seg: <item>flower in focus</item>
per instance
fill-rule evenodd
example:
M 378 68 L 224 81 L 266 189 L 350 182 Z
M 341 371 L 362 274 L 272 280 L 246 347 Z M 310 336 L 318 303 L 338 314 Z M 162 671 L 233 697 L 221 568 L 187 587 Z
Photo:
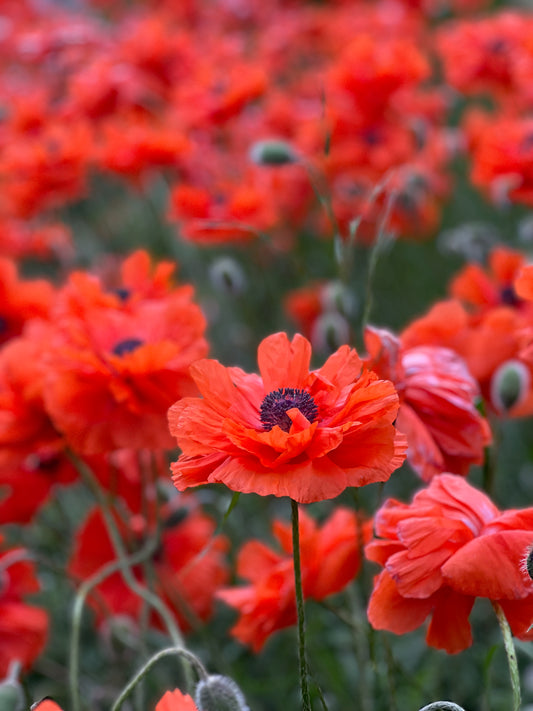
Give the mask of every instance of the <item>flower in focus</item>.
M 237 563 L 237 575 L 249 581 L 248 585 L 220 590 L 216 596 L 240 612 L 240 618 L 231 631 L 232 635 L 244 644 L 250 645 L 255 652 L 259 652 L 272 633 L 278 630 L 295 624 L 297 620 L 291 530 L 290 525 L 277 521 L 273 524 L 273 532 L 283 552 L 276 552 L 257 539 L 246 543 L 239 553 Z M 362 535 L 355 514 L 348 509 L 338 508 L 320 528 L 301 508 L 299 521 L 303 594 L 305 598 L 320 600 L 341 590 L 357 575 L 361 564 L 359 548 Z
M 22 549 L 1 549 L 0 554 L 0 678 L 6 675 L 13 659 L 18 659 L 23 666 L 28 668 L 43 649 L 46 642 L 48 631 L 48 618 L 45 610 L 25 603 L 23 597 L 39 591 L 39 584 L 35 575 L 33 564 L 27 560 L 27 556 Z M 0 535 L 0 546 L 4 538 Z
M 198 711 L 198 709 L 192 698 L 188 695 L 183 693 L 178 689 L 171 691 L 167 691 L 156 705 L 155 711 Z
M 261 375 L 247 374 L 237 367 L 226 368 L 214 360 L 202 360 L 192 365 L 190 372 L 204 398 L 184 398 L 169 409 L 170 429 L 183 453 L 172 466 L 174 484 L 180 490 L 203 484 L 219 482 L 236 491 L 263 495 L 288 496 L 302 504 L 335 497 L 347 487 L 387 480 L 405 457 L 405 439 L 392 425 L 397 414 L 398 397 L 391 382 L 379 380 L 376 374 L 365 368 L 356 351 L 344 346 L 331 356 L 319 370 L 309 371 L 311 344 L 298 333 L 291 342 L 284 332 L 264 338 L 258 348 L 258 362 Z
M 466 475 L 471 464 L 482 464 L 484 455 L 484 448 L 490 443 L 491 435 L 487 421 L 480 414 L 474 406 L 479 387 L 469 372 L 464 361 L 453 350 L 432 345 L 412 347 L 404 347 L 401 340 L 386 330 L 369 328 L 365 331 L 365 341 L 369 354 L 369 363 L 376 372 L 394 382 L 400 396 L 400 407 L 396 424 L 407 437 L 408 445 L 407 457 L 409 462 L 422 479 L 428 481 L 436 474 L 446 471 Z
M 410 505 L 391 499 L 387 500 L 375 516 L 376 539 L 366 545 L 366 556 L 385 568 L 375 580 L 368 608 L 369 621 L 374 628 L 404 634 L 420 627 L 427 618 L 432 617 L 425 637 L 428 645 L 454 653 L 462 651 L 473 643 L 468 619 L 476 597 L 485 597 L 500 604 L 505 613 L 514 635 L 523 640 L 533 640 L 533 632 L 530 627 L 533 616 L 533 585 L 522 569 L 521 562 L 533 536 L 533 508 L 500 512 L 487 496 L 470 485 L 463 478 L 449 474 L 435 476 L 427 489 L 418 492 Z

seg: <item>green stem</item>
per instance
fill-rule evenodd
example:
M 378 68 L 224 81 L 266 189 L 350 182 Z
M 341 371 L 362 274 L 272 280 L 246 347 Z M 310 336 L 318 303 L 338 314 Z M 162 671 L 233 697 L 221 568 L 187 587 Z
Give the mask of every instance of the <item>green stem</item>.
M 495 611 L 501 630 L 510 673 L 511 682 L 513 697 L 513 711 L 520 711 L 521 701 L 521 695 L 519 674 L 516 653 L 512 637 L 512 633 L 510 627 L 503 610 L 499 603 L 492 601 L 492 605 Z
M 294 569 L 296 601 L 298 626 L 298 635 L 299 667 L 300 684 L 303 706 L 303 711 L 312 711 L 308 680 L 308 670 L 306 658 L 305 633 L 305 624 L 304 607 L 301 574 L 300 548 L 299 533 L 299 514 L 297 502 L 291 499 L 292 527 L 292 537 Z
M 170 655 L 175 654 L 184 658 L 193 666 L 197 669 L 199 677 L 205 680 L 208 678 L 207 672 L 197 657 L 190 652 L 182 648 L 176 647 L 172 647 L 161 650 L 151 657 L 149 661 L 144 665 L 123 690 L 110 711 L 118 711 L 139 682 L 144 678 L 155 664 L 161 659 Z
M 72 711 L 80 711 L 79 682 L 79 641 L 81 626 L 81 622 L 85 601 L 90 592 L 112 574 L 118 572 L 123 564 L 122 560 L 115 560 L 105 565 L 93 575 L 82 583 L 75 598 L 72 616 L 72 628 L 70 648 L 69 679 Z M 155 539 L 150 541 L 139 551 L 125 560 L 130 567 L 142 562 L 152 554 L 158 545 Z

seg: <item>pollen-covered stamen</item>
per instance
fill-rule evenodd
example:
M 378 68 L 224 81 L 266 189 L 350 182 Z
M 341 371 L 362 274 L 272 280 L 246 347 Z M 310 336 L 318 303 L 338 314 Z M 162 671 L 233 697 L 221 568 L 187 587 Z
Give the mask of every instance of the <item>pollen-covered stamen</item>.
M 134 351 L 139 347 L 143 345 L 143 340 L 136 338 L 129 338 L 121 341 L 115 345 L 112 351 L 114 355 L 121 356 Z
M 277 425 L 285 432 L 289 432 L 292 423 L 290 417 L 286 414 L 289 409 L 296 408 L 304 415 L 309 422 L 316 421 L 318 414 L 318 409 L 312 396 L 304 390 L 291 388 L 281 388 L 267 394 L 264 399 L 260 409 L 260 418 L 265 430 L 270 431 L 273 427 Z

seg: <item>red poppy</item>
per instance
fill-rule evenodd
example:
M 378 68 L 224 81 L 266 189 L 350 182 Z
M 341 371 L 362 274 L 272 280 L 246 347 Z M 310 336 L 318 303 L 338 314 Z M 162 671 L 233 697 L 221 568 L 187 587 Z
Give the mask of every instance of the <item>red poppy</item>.
M 45 403 L 54 423 L 66 437 L 73 448 L 84 454 L 95 454 L 123 448 L 168 448 L 173 445 L 165 422 L 167 409 L 178 396 L 195 393 L 196 389 L 188 373 L 189 363 L 206 355 L 207 345 L 204 335 L 206 321 L 200 309 L 192 300 L 193 292 L 190 286 L 168 287 L 168 265 L 155 269 L 152 279 L 143 274 L 143 261 L 136 257 L 126 261 L 123 282 L 116 288 L 107 291 L 96 277 L 78 272 L 73 274 L 57 298 L 54 309 L 54 324 L 43 359 Z
M 273 531 L 282 549 L 282 553 L 276 552 L 257 539 L 247 542 L 239 553 L 237 563 L 237 575 L 251 582 L 245 586 L 220 590 L 216 596 L 240 612 L 240 618 L 231 631 L 233 636 L 244 644 L 250 645 L 255 652 L 259 652 L 272 633 L 297 623 L 291 529 L 290 525 L 277 521 L 273 527 Z M 341 590 L 358 574 L 360 566 L 359 541 L 361 536 L 355 514 L 347 509 L 338 508 L 320 528 L 302 509 L 300 513 L 300 537 L 303 597 L 320 600 Z
M 188 694 L 183 694 L 180 690 L 176 689 L 175 690 L 166 692 L 157 704 L 154 711 L 198 711 L 197 707 L 192 698 Z
M 26 322 L 33 318 L 47 318 L 54 292 L 53 287 L 44 280 L 27 280 L 19 277 L 16 263 L 10 259 L 0 257 L 0 344 L 21 333 Z
M 179 490 L 207 483 L 224 482 L 231 490 L 264 495 L 288 496 L 302 504 L 335 497 L 347 487 L 387 480 L 404 459 L 405 441 L 392 424 L 397 414 L 398 398 L 392 383 L 378 379 L 375 373 L 364 368 L 355 350 L 343 345 L 319 370 L 309 371 L 311 344 L 298 333 L 291 342 L 285 333 L 277 333 L 264 339 L 258 349 L 259 375 L 245 373 L 239 368 L 225 368 L 215 360 L 202 360 L 191 366 L 191 374 L 204 398 L 184 398 L 169 409 L 170 432 L 176 437 L 183 454 L 172 466 L 173 480 Z
M 33 704 L 30 711 L 63 711 L 62 709 L 56 702 L 49 698 L 46 698 L 42 700 Z
M 393 381 L 399 393 L 400 407 L 396 424 L 407 437 L 408 445 L 407 457 L 411 465 L 424 480 L 429 480 L 436 474 L 446 471 L 466 475 L 471 464 L 482 464 L 484 457 L 484 448 L 490 443 L 491 435 L 487 421 L 476 411 L 475 400 L 478 394 L 478 385 L 468 370 L 465 362 L 453 350 L 431 345 L 408 348 L 403 346 L 401 339 L 386 330 L 368 328 L 365 333 L 365 341 L 369 354 L 369 363 L 380 375 Z
M 192 507 L 163 511 L 164 529 L 161 535 L 160 545 L 153 558 L 154 582 L 156 591 L 172 609 L 182 629 L 189 630 L 195 620 L 206 620 L 212 615 L 214 594 L 227 580 L 227 570 L 224 558 L 227 542 L 223 536 L 214 537 L 215 523 L 199 510 Z M 76 578 L 85 579 L 116 558 L 100 509 L 93 509 L 77 532 L 75 546 L 68 570 Z M 98 585 L 91 603 L 95 610 L 100 624 L 111 615 L 123 614 L 138 620 L 144 604 L 127 586 L 119 573 L 115 573 Z M 141 547 L 153 525 L 140 515 L 130 516 L 127 521 L 120 519 L 117 513 L 116 521 L 130 553 Z M 134 574 L 141 582 L 144 578 L 143 569 L 139 566 L 134 568 Z M 151 624 L 160 625 L 160 620 L 154 616 Z
M 434 477 L 428 488 L 417 493 L 410 505 L 389 499 L 375 515 L 375 531 L 378 538 L 366 546 L 367 557 L 383 566 L 384 570 L 376 578 L 368 609 L 369 620 L 374 628 L 404 634 L 421 626 L 427 617 L 432 617 L 425 637 L 428 644 L 451 653 L 459 652 L 471 645 L 472 639 L 468 618 L 476 597 L 485 597 L 499 603 L 505 611 L 513 633 L 522 640 L 533 640 L 533 632 L 530 628 L 533 611 L 533 584 L 523 571 L 521 563 L 533 536 L 533 508 L 500 512 L 487 496 L 470 485 L 463 478 L 447 474 Z
M 1 549 L 0 554 L 0 677 L 5 677 L 13 659 L 18 659 L 24 667 L 28 668 L 43 649 L 47 638 L 48 628 L 48 617 L 43 609 L 28 605 L 23 600 L 24 596 L 37 592 L 39 587 L 32 563 L 26 560 L 23 549 Z M 0 535 L 0 546 L 4 540 Z

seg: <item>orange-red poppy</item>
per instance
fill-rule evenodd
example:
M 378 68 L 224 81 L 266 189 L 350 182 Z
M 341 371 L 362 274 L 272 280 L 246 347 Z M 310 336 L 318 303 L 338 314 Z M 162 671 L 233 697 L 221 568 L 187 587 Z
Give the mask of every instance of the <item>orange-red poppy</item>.
M 369 620 L 374 628 L 404 634 L 420 627 L 427 618 L 432 617 L 425 637 L 428 644 L 451 653 L 459 652 L 471 645 L 472 637 L 468 618 L 476 597 L 485 597 L 499 603 L 505 612 L 514 635 L 523 640 L 533 640 L 533 632 L 530 628 L 533 611 L 533 582 L 523 571 L 522 561 L 533 536 L 533 508 L 500 512 L 486 494 L 474 488 L 463 478 L 444 473 L 433 479 L 427 489 L 418 492 L 410 505 L 391 499 L 386 501 L 375 517 L 376 539 L 366 546 L 367 557 L 385 567 L 375 581 L 368 609 Z
M 249 581 L 248 585 L 220 590 L 216 596 L 240 612 L 239 619 L 231 631 L 232 635 L 244 644 L 249 645 L 258 653 L 272 633 L 297 622 L 291 528 L 288 524 L 276 521 L 273 526 L 273 531 L 283 551 L 279 554 L 257 539 L 246 543 L 239 553 L 237 563 L 237 575 Z M 300 514 L 300 538 L 303 597 L 319 600 L 340 591 L 357 575 L 360 565 L 359 543 L 363 535 L 354 513 L 347 509 L 339 508 L 320 526 L 301 509 Z
M 356 351 L 344 345 L 317 370 L 310 371 L 311 344 L 299 333 L 290 341 L 285 333 L 278 333 L 263 339 L 258 349 L 259 375 L 245 373 L 239 368 L 226 368 L 214 360 L 202 360 L 191 366 L 191 374 L 203 398 L 183 398 L 169 409 L 170 432 L 176 437 L 183 454 L 172 464 L 173 480 L 179 490 L 207 483 L 223 483 L 234 491 L 264 495 L 288 496 L 302 504 L 335 497 L 347 487 L 387 480 L 405 458 L 405 440 L 392 425 L 397 414 L 398 397 L 391 382 L 380 380 L 376 374 L 365 368 Z

